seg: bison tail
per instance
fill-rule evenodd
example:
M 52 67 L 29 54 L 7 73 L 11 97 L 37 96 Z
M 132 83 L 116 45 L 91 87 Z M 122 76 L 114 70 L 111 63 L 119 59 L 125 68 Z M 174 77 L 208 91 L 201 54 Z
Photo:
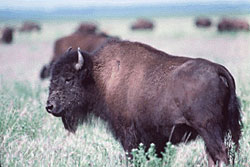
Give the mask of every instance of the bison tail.
M 226 118 L 227 118 L 226 122 L 227 126 L 226 131 L 229 132 L 230 130 L 232 137 L 232 141 L 235 143 L 237 151 L 239 147 L 239 140 L 241 136 L 242 122 L 241 115 L 240 102 L 236 95 L 235 90 L 235 83 L 234 79 L 230 73 L 225 67 L 221 66 L 219 68 L 219 75 L 225 78 L 227 82 L 230 93 L 230 95 L 228 105 L 228 110 L 226 114 Z

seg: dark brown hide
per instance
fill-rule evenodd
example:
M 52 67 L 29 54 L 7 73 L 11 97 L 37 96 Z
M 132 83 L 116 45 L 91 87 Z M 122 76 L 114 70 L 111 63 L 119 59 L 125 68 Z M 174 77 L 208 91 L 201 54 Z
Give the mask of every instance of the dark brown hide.
M 165 144 L 169 141 L 175 144 L 194 139 L 199 135 L 205 141 L 206 149 L 213 165 L 216 161 L 228 163 L 227 147 L 224 144 L 224 139 L 227 133 L 231 132 L 233 141 L 237 144 L 241 135 L 241 120 L 238 101 L 235 92 L 235 84 L 233 78 L 229 72 L 222 66 L 203 59 L 195 59 L 184 57 L 172 56 L 141 43 L 124 41 L 111 41 L 91 55 L 83 52 L 84 64 L 80 70 L 75 70 L 75 65 L 78 61 L 78 56 L 77 52 L 73 52 L 59 59 L 53 68 L 49 95 L 47 103 L 47 110 L 54 115 L 62 117 L 65 128 L 70 131 L 74 132 L 79 120 L 81 121 L 88 113 L 92 113 L 108 122 L 115 137 L 119 140 L 126 151 L 130 152 L 132 148 L 137 148 L 138 144 L 142 143 L 148 148 L 151 143 L 155 143 L 157 153 L 164 151 Z

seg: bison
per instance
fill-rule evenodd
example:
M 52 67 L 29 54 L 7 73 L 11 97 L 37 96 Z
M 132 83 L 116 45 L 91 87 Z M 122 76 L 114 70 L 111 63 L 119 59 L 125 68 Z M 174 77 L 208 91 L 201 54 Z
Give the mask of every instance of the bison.
M 41 30 L 41 26 L 37 23 L 29 21 L 25 21 L 21 27 L 19 29 L 20 32 L 25 32 L 40 31 Z
M 208 18 L 200 18 L 200 17 L 195 20 L 195 25 L 200 28 L 207 28 L 211 26 L 212 24 L 211 20 Z
M 52 69 L 52 75 L 46 109 L 50 113 L 57 117 L 61 118 L 65 128 L 70 132 L 75 132 L 79 123 L 82 123 L 90 113 L 108 122 L 109 127 L 113 133 L 115 138 L 120 141 L 125 151 L 130 152 L 132 148 L 137 148 L 138 144 L 142 143 L 148 148 L 152 142 L 155 144 L 158 155 L 163 151 L 167 141 L 176 144 L 185 141 L 191 141 L 200 135 L 205 142 L 210 167 L 214 166 L 216 162 L 229 164 L 229 158 L 224 141 L 225 136 L 231 133 L 233 142 L 238 146 L 241 135 L 241 118 L 239 102 L 236 96 L 234 79 L 227 69 L 223 66 L 204 59 L 172 56 L 141 43 L 135 42 L 110 40 L 99 49 L 91 54 L 77 50 L 79 51 L 68 52 L 55 63 Z
M 40 78 L 43 79 L 48 78 L 50 75 L 50 68 L 53 63 L 54 62 L 61 56 L 62 56 L 67 48 L 72 47 L 73 50 L 76 50 L 79 45 L 83 50 L 87 52 L 91 52 L 98 48 L 103 44 L 105 43 L 107 39 L 112 38 L 117 38 L 115 37 L 111 37 L 104 33 L 74 33 L 68 36 L 58 39 L 55 43 L 54 48 L 54 53 L 52 58 L 49 64 L 44 66 L 43 67 L 40 73 Z
M 217 26 L 217 28 L 219 32 L 228 31 L 249 31 L 250 29 L 250 27 L 247 21 L 239 19 L 232 19 L 228 18 L 224 18 L 220 20 Z
M 152 21 L 144 19 L 138 19 L 137 21 L 132 24 L 131 29 L 134 30 L 144 30 L 142 29 L 147 30 L 152 30 L 154 27 L 154 23 L 153 25 Z
M 13 40 L 13 33 L 14 29 L 10 27 L 5 27 L 2 31 L 2 35 L 1 40 L 3 43 L 10 44 Z
M 97 25 L 93 23 L 88 22 L 84 22 L 80 24 L 76 31 L 76 33 L 85 33 L 83 34 L 88 33 L 96 33 L 97 27 Z

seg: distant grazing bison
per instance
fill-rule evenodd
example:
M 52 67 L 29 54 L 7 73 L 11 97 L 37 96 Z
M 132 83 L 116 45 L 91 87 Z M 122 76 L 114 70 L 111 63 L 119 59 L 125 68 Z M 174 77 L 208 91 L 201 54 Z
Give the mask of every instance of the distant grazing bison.
M 219 32 L 228 31 L 249 31 L 250 29 L 248 22 L 244 20 L 238 19 L 237 19 L 224 18 L 220 20 L 217 26 L 217 28 Z
M 7 44 L 11 43 L 13 39 L 13 35 L 14 29 L 10 27 L 5 27 L 1 32 L 1 36 L 2 34 L 1 39 L 2 42 Z
M 54 65 L 52 69 L 52 75 L 46 109 L 50 113 L 57 117 L 61 117 L 64 127 L 71 132 L 75 132 L 78 124 L 85 120 L 88 114 L 92 113 L 97 116 L 108 122 L 110 128 L 114 135 L 121 143 L 124 149 L 129 152 L 134 148 L 137 148 L 138 144 L 142 143 L 148 148 L 151 143 L 155 143 L 158 156 L 163 151 L 168 140 L 174 144 L 195 139 L 197 136 L 201 136 L 205 142 L 209 162 L 209 166 L 214 166 L 216 162 L 229 164 L 229 158 L 226 147 L 224 143 L 224 139 L 227 134 L 231 134 L 233 142 L 238 146 L 241 135 L 241 118 L 239 104 L 235 91 L 235 83 L 233 78 L 227 69 L 221 65 L 202 59 L 172 56 L 141 43 L 125 41 L 119 41 L 111 40 L 99 49 L 91 54 L 85 52 L 77 51 L 69 52 L 58 60 Z
M 76 31 L 76 33 L 89 33 L 87 34 L 92 33 L 96 33 L 97 28 L 96 24 L 88 22 L 84 22 L 80 24 Z
M 202 18 L 200 17 L 195 20 L 195 25 L 198 27 L 204 28 L 209 27 L 213 24 L 212 23 L 211 19 L 207 18 Z
M 25 32 L 40 31 L 41 30 L 41 26 L 37 23 L 29 21 L 24 22 L 23 24 L 19 29 L 20 32 Z
M 137 21 L 132 24 L 131 29 L 134 30 L 140 30 L 147 29 L 152 30 L 154 27 L 154 25 L 152 21 L 144 19 L 138 19 Z
M 103 44 L 105 43 L 107 39 L 111 38 L 115 38 L 110 36 L 109 36 L 104 33 L 78 33 L 80 32 L 64 37 L 61 38 L 56 41 L 54 45 L 54 53 L 52 59 L 49 64 L 44 66 L 41 71 L 40 76 L 43 79 L 48 78 L 50 74 L 50 68 L 53 63 L 54 62 L 61 56 L 62 56 L 67 48 L 72 47 L 73 50 L 76 50 L 79 45 L 83 50 L 87 52 L 91 52 L 98 48 Z

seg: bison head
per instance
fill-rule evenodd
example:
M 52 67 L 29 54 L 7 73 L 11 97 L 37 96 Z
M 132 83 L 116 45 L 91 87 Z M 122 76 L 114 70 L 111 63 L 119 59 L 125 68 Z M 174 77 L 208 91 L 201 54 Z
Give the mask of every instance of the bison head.
M 91 94 L 91 90 L 90 86 L 93 82 L 90 71 L 91 71 L 92 65 L 89 57 L 87 53 L 82 53 L 78 47 L 78 52 L 68 52 L 63 56 L 52 66 L 51 77 L 51 81 L 49 89 L 49 96 L 47 102 L 46 110 L 50 113 L 57 117 L 61 117 L 64 124 L 65 129 L 69 130 L 71 132 L 75 132 L 77 127 L 78 123 L 83 121 L 87 114 L 90 103 L 89 104 Z

